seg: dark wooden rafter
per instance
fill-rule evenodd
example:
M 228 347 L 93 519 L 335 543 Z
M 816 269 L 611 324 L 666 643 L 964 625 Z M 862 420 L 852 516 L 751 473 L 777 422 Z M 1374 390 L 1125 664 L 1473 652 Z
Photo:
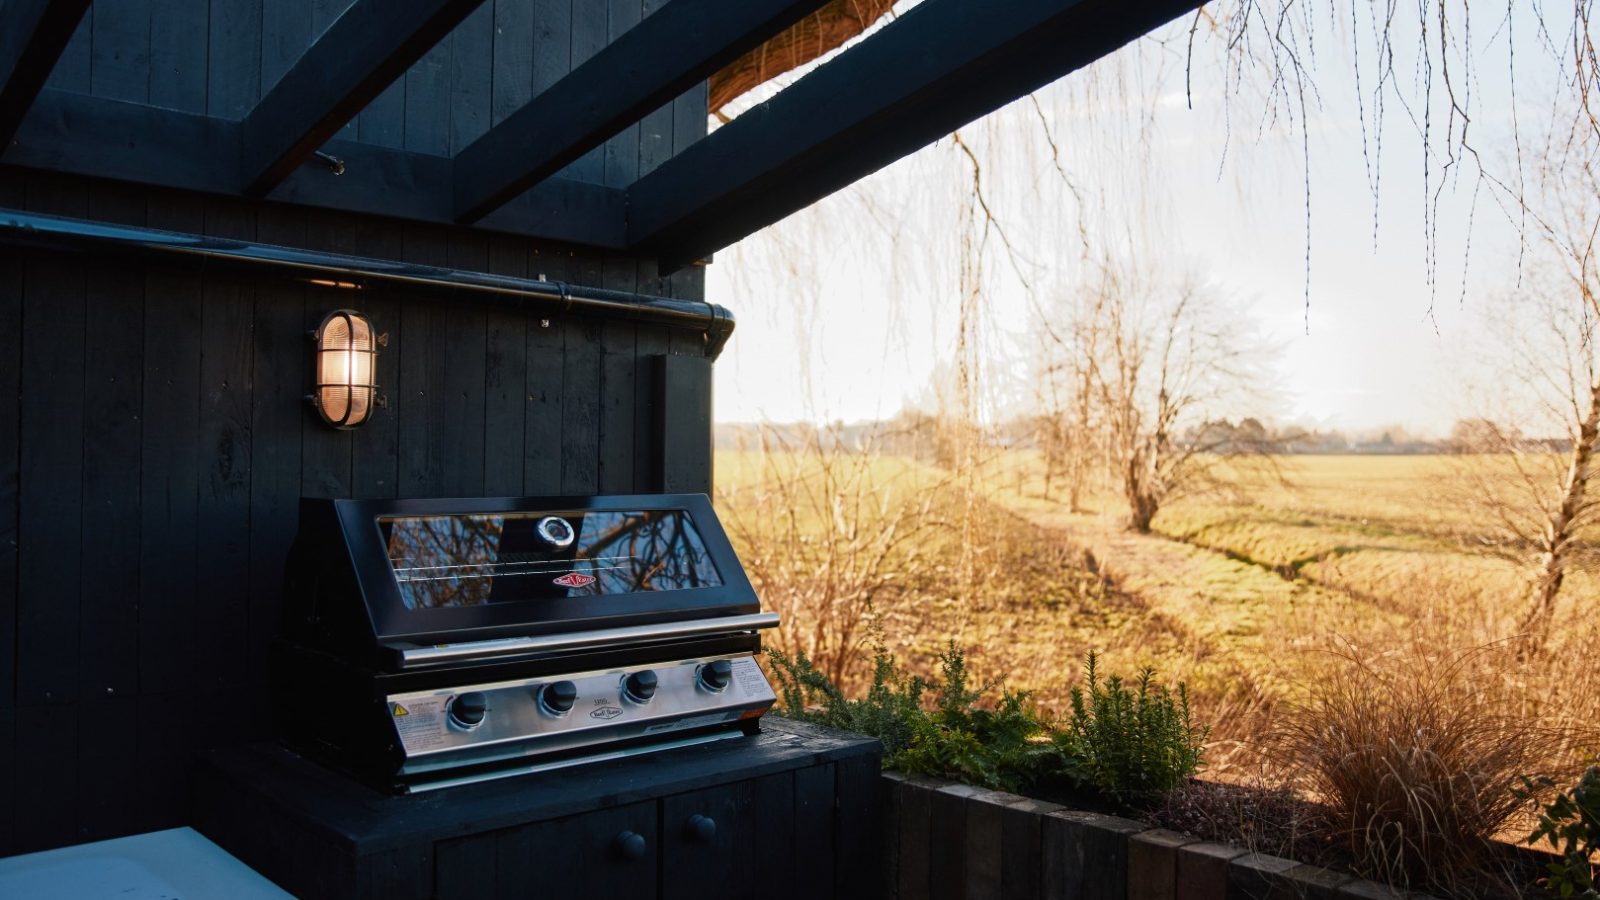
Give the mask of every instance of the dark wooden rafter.
M 0 153 L 9 146 L 22 120 L 27 113 L 89 6 L 91 0 L 7 0 L 0 4 Z
M 637 120 L 824 4 L 824 0 L 672 0 L 457 154 L 453 173 L 458 221 L 473 223 L 565 166 Z
M 634 251 L 658 257 L 665 272 L 706 256 L 911 153 L 975 119 L 1088 64 L 1174 18 L 1203 5 L 1201 0 L 1010 0 L 1004 4 L 968 0 L 926 0 L 885 28 L 654 170 L 629 189 L 629 245 Z
M 85 11 L 87 0 L 0 0 L 0 139 L 6 163 L 230 195 L 270 196 L 286 203 L 393 215 L 425 222 L 475 222 L 486 229 L 655 256 L 666 271 L 710 254 L 1200 5 L 1200 0 L 1007 0 L 927 0 L 791 87 L 660 165 L 625 191 L 554 178 L 556 171 L 717 70 L 828 4 L 821 0 L 670 0 L 454 157 L 334 140 L 338 129 L 472 12 L 483 0 L 355 0 L 241 121 L 41 88 Z M 325 142 L 349 163 L 343 177 L 302 163 Z
M 323 34 L 259 102 L 242 123 L 245 194 L 258 198 L 270 192 L 363 108 L 481 4 L 483 0 L 358 0 Z
M 46 88 L 41 92 L 4 160 L 13 165 L 227 196 L 237 194 L 237 162 L 241 154 L 241 122 Z M 324 146 L 347 164 L 342 177 L 321 166 L 301 166 L 271 193 L 272 200 L 315 208 L 368 213 L 443 224 L 453 222 L 449 158 L 335 139 Z M 625 194 L 618 189 L 553 177 L 478 223 L 483 230 L 620 250 L 624 240 Z

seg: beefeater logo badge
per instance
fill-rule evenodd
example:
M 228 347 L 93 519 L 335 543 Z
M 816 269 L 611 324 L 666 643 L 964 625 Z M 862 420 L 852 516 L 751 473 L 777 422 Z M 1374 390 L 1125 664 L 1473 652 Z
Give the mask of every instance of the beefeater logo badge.
M 554 584 L 570 588 L 580 588 L 588 585 L 598 580 L 594 577 L 589 575 L 576 572 L 571 572 L 552 580 Z

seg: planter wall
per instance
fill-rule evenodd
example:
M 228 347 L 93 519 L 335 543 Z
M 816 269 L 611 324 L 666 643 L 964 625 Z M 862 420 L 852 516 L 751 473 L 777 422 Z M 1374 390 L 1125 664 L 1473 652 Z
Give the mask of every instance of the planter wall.
M 1227 845 L 1205 842 L 1122 818 L 1077 810 L 1016 795 L 937 780 L 886 772 L 881 782 L 885 815 L 884 860 L 888 895 L 903 900 L 1264 900 L 1419 900 L 1419 896 L 1336 872 Z

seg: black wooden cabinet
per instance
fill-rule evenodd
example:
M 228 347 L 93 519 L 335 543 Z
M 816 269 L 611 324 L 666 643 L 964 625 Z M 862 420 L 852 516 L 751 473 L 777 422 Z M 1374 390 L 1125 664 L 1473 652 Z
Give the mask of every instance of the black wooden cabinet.
M 753 897 L 758 883 L 758 839 L 763 813 L 774 820 L 787 819 L 792 809 L 792 779 L 770 776 L 757 780 L 740 782 L 662 800 L 662 862 L 661 895 L 664 900 L 691 900 L 719 890 L 727 897 Z M 788 801 L 758 808 L 755 798 L 758 784 L 763 795 Z
M 515 900 L 538 897 L 655 897 L 659 856 L 657 803 L 648 801 L 438 842 L 434 846 L 434 896 L 439 900 Z
M 388 796 L 370 790 L 278 747 L 261 744 L 208 756 L 197 789 L 194 827 L 299 897 L 389 900 L 526 900 L 534 898 L 656 898 L 660 900 L 877 898 L 879 887 L 877 787 L 880 749 L 876 741 L 768 717 L 756 736 L 412 796 Z

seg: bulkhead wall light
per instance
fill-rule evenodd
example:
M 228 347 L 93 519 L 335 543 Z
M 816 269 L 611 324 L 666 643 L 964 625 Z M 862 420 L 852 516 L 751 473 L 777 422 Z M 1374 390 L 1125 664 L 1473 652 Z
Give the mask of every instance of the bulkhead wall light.
M 325 423 L 339 429 L 353 429 L 369 419 L 375 406 L 383 405 L 375 383 L 377 347 L 388 345 L 388 334 L 375 335 L 371 322 L 365 315 L 350 309 L 341 309 L 328 313 L 311 336 L 315 344 L 314 363 L 314 392 L 307 397 Z

